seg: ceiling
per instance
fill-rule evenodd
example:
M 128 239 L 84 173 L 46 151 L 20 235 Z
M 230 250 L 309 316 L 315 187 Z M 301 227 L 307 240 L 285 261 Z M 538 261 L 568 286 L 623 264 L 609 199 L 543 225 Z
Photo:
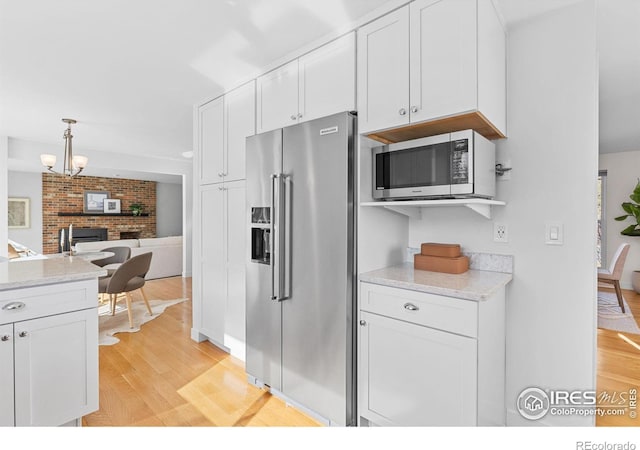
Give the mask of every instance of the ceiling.
M 83 0 L 0 0 L 0 135 L 51 146 L 54 152 L 62 153 L 63 116 L 78 120 L 73 129 L 75 152 L 92 158 L 92 152 L 108 152 L 183 160 L 181 153 L 191 150 L 193 106 L 232 87 L 241 79 L 257 75 L 265 68 L 299 48 L 355 23 L 373 10 L 401 4 L 399 0 L 137 0 L 87 1 Z M 639 79 L 640 53 L 637 48 L 640 1 L 634 0 L 606 0 L 605 20 L 601 20 L 602 52 L 601 90 L 603 151 L 617 151 L 629 148 L 640 128 L 620 118 L 639 102 L 633 96 L 640 96 L 640 84 L 631 82 Z M 502 14 L 509 26 L 542 13 L 573 3 L 578 0 L 498 0 Z

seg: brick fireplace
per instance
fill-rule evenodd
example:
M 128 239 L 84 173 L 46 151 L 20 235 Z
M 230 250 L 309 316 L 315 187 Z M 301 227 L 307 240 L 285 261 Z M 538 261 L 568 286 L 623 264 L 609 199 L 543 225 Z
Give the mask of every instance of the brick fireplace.
M 59 230 L 73 224 L 74 234 L 81 233 L 80 229 L 107 229 L 108 240 L 118 240 L 125 236 L 137 236 L 142 239 L 156 237 L 156 183 L 151 181 L 83 176 L 77 176 L 71 178 L 53 174 L 42 173 L 43 214 L 43 254 L 59 253 Z M 83 213 L 84 191 L 109 191 L 109 198 L 120 199 L 122 215 L 110 214 L 94 214 L 88 215 Z M 132 203 L 141 203 L 144 207 L 144 216 L 130 216 L 129 207 Z

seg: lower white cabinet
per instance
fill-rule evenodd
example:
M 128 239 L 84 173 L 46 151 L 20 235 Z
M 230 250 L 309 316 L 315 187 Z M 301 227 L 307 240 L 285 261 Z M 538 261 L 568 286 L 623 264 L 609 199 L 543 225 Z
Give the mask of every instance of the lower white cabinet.
M 66 424 L 98 409 L 98 338 L 97 281 L 89 281 L 14 290 L 0 292 L 0 308 L 5 314 L 0 315 L 0 320 L 9 321 L 13 313 L 16 321 L 0 325 L 0 426 L 57 426 Z M 60 305 L 53 315 L 46 315 L 54 303 Z M 16 308 L 11 305 L 23 305 Z
M 200 187 L 200 215 L 198 227 L 200 254 L 196 256 L 199 266 L 194 277 L 194 293 L 199 309 L 194 311 L 194 324 L 197 328 L 199 339 L 208 339 L 217 345 L 226 349 L 241 360 L 245 360 L 245 272 L 246 224 L 245 183 L 243 180 Z
M 361 282 L 359 329 L 359 363 L 358 368 L 359 410 L 361 424 L 374 424 L 380 426 L 454 426 L 505 425 L 504 386 L 504 290 L 491 298 L 481 301 L 465 300 Z

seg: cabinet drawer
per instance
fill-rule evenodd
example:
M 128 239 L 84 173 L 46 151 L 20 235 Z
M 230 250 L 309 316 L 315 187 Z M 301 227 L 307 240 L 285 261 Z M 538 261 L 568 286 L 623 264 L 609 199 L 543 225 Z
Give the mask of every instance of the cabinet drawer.
M 98 305 L 97 292 L 98 292 L 97 279 L 77 282 L 58 284 L 11 290 L 0 292 L 0 324 L 18 322 L 35 318 L 53 315 L 95 307 Z
M 476 302 L 449 297 L 366 283 L 361 283 L 360 309 L 366 311 L 437 329 L 471 337 L 477 337 L 477 306 Z

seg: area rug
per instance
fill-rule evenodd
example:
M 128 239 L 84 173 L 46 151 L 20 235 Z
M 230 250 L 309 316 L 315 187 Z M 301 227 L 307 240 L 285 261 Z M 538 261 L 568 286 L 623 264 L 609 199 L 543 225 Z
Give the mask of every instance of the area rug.
M 629 333 L 640 334 L 640 329 L 626 301 L 623 296 L 623 302 L 625 309 L 625 313 L 622 313 L 615 293 L 598 291 L 598 328 L 602 328 Z
M 132 303 L 132 307 L 134 328 L 130 328 L 126 306 L 119 303 L 116 306 L 116 312 L 113 317 L 110 313 L 108 304 L 99 307 L 99 345 L 112 345 L 118 343 L 119 339 L 113 335 L 117 333 L 126 332 L 135 332 L 140 331 L 140 327 L 144 324 L 158 317 L 164 312 L 167 307 L 186 301 L 186 298 L 171 300 L 148 300 L 154 316 L 150 316 L 143 301 L 136 298 Z

